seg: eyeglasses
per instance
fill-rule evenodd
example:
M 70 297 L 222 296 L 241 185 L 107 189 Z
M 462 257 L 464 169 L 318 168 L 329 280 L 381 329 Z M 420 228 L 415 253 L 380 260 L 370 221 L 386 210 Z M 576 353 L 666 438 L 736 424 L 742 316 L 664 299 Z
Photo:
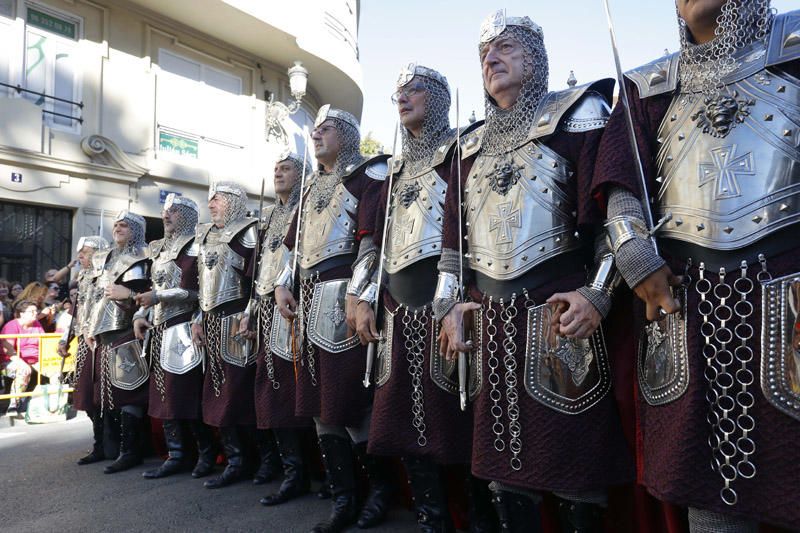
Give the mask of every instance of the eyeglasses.
M 407 99 L 421 92 L 426 90 L 424 84 L 417 82 L 410 86 L 399 89 L 391 96 L 391 100 L 393 104 L 397 105 L 402 95 Z

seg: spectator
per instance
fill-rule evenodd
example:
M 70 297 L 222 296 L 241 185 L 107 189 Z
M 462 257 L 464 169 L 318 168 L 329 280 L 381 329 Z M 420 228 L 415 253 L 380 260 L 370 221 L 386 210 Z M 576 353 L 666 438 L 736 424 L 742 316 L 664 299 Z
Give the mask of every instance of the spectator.
M 60 269 L 50 269 L 45 274 L 45 283 L 49 286 L 54 283 L 58 285 L 59 292 L 56 298 L 60 301 L 68 298 L 68 290 L 71 272 L 71 270 L 77 262 L 77 259 L 74 259 L 65 266 Z
M 3 339 L 0 343 L 2 350 L 2 364 L 5 368 L 8 377 L 13 379 L 11 393 L 27 392 L 31 388 L 32 382 L 31 378 L 39 361 L 39 338 L 19 338 L 17 339 Z M 40 322 L 36 319 L 39 308 L 33 300 L 20 300 L 15 307 L 16 318 L 6 323 L 0 331 L 1 335 L 20 335 L 41 334 L 45 331 Z M 14 410 L 21 412 L 27 407 L 27 398 L 23 398 L 18 402 L 12 401 L 9 407 L 9 411 Z
M 0 327 L 13 318 L 12 301 L 9 294 L 10 290 L 10 285 L 7 280 L 0 278 Z
M 12 301 L 16 299 L 22 292 L 23 290 L 23 286 L 21 282 L 16 281 L 12 283 L 11 282 L 10 297 Z
M 56 316 L 56 332 L 62 333 L 69 330 L 72 320 L 72 312 L 73 302 L 69 299 L 65 299 L 60 305 L 60 310 Z
M 34 302 L 40 310 L 37 319 L 44 328 L 46 332 L 55 332 L 55 317 L 58 306 L 45 306 L 45 301 L 48 294 L 48 287 L 44 284 L 40 282 L 30 282 L 14 300 L 13 304 L 15 308 L 20 301 L 27 300 Z

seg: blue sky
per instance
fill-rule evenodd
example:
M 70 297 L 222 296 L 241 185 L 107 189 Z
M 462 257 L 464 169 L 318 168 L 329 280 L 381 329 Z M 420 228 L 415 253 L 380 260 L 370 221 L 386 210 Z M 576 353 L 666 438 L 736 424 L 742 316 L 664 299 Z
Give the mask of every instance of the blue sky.
M 459 88 L 462 125 L 474 108 L 479 119 L 483 117 L 483 97 L 477 47 L 480 23 L 494 9 L 505 8 L 509 16 L 528 15 L 543 28 L 550 61 L 550 90 L 565 89 L 569 71 L 573 69 L 580 84 L 604 77 L 615 77 L 607 24 L 602 0 L 517 0 L 495 5 L 484 0 L 441 1 L 431 0 L 362 0 L 359 39 L 360 57 L 364 75 L 364 106 L 362 116 L 362 136 L 370 132 L 391 151 L 392 133 L 398 118 L 390 100 L 400 68 L 411 61 L 439 70 L 447 77 L 453 92 Z M 662 54 L 665 48 L 676 52 L 678 45 L 674 0 L 610 0 L 623 68 L 628 69 L 649 62 Z M 799 7 L 797 0 L 773 0 L 772 4 L 780 13 Z M 455 125 L 455 104 L 451 110 L 451 123 Z

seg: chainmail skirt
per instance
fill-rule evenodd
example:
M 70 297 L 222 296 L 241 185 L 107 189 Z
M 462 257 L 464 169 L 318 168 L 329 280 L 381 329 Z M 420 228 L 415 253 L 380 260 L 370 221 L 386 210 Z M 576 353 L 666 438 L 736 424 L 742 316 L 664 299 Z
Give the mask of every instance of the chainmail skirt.
M 94 403 L 94 396 L 93 369 L 94 359 L 92 354 L 82 336 L 79 336 L 77 344 L 76 364 L 75 373 L 73 399 L 74 409 L 89 412 L 96 410 L 99 406 Z

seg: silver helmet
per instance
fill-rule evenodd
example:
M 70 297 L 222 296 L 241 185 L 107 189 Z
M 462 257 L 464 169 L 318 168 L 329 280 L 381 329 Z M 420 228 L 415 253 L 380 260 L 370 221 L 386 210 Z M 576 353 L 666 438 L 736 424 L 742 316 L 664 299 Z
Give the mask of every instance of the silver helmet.
M 340 148 L 337 157 L 332 174 L 338 178 L 343 176 L 354 166 L 358 165 L 363 159 L 360 152 L 360 128 L 358 120 L 350 113 L 340 109 L 332 108 L 328 103 L 319 109 L 315 122 L 315 128 L 321 126 L 326 120 L 330 120 L 338 134 Z
M 133 234 L 124 247 L 115 246 L 116 251 L 120 253 L 127 253 L 138 254 L 145 245 L 146 221 L 142 216 L 123 209 L 115 218 L 114 222 L 126 221 Z

